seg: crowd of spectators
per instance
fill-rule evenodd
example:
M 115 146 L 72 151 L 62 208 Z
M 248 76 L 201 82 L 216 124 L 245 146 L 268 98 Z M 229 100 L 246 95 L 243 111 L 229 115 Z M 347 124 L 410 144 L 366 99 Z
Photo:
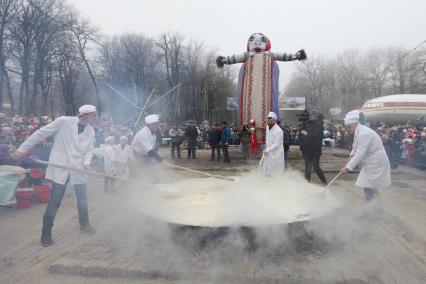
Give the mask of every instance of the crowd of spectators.
M 393 168 L 401 164 L 426 169 L 426 126 L 408 124 L 388 126 L 383 125 L 372 127 L 381 137 Z M 182 149 L 188 149 L 188 138 L 193 139 L 192 144 L 197 149 L 203 149 L 215 147 L 217 152 L 222 149 L 220 145 L 220 139 L 213 143 L 212 140 L 220 138 L 223 127 L 222 123 L 213 125 L 197 124 L 193 121 L 188 121 L 179 125 L 163 125 L 161 133 L 157 133 L 157 140 L 159 144 L 173 145 L 172 141 L 182 143 Z M 0 164 L 13 164 L 9 155 L 30 135 L 39 128 L 49 123 L 52 119 L 46 116 L 22 116 L 18 115 L 10 116 L 0 112 Z M 110 118 L 102 118 L 96 128 L 96 148 L 105 143 L 105 137 L 114 136 L 118 142 L 121 137 L 126 136 L 130 145 L 134 135 L 142 126 L 130 122 L 123 124 L 114 124 Z M 353 139 L 353 135 L 343 126 L 336 126 L 324 124 L 323 147 L 333 147 L 351 150 Z M 246 153 L 250 147 L 250 130 L 248 126 L 243 127 L 228 125 L 229 134 L 225 137 L 228 145 L 239 145 L 242 153 Z M 286 142 L 290 145 L 299 145 L 299 139 L 300 125 L 285 125 L 281 126 L 287 135 Z M 31 152 L 39 158 L 47 160 L 53 141 L 44 141 Z M 172 139 L 171 135 L 175 131 L 180 134 Z
M 382 139 L 385 148 L 391 163 L 391 168 L 397 168 L 399 164 L 403 164 L 423 169 L 426 169 L 426 127 L 418 126 L 408 125 L 384 126 L 378 127 L 375 129 Z
M 18 116 L 20 115 L 8 116 L 4 113 L 0 113 L 0 165 L 13 164 L 10 158 L 10 153 L 14 152 L 25 140 L 28 137 L 39 128 L 45 125 L 51 121 L 47 116 L 35 117 L 37 116 Z M 37 146 L 33 151 L 37 151 L 42 159 L 50 154 L 49 147 L 51 147 L 51 141 L 45 141 L 42 144 Z

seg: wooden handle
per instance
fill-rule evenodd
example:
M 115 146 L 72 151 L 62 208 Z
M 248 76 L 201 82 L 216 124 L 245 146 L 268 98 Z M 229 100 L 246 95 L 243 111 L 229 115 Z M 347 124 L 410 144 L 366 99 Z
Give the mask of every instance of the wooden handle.
M 332 181 L 326 186 L 324 191 L 328 189 L 331 184 L 336 180 L 337 180 L 337 178 L 341 175 L 340 171 L 333 179 L 334 180 L 330 180 Z
M 201 171 L 188 168 L 171 164 L 172 167 L 179 169 L 184 170 L 195 173 L 210 177 L 221 179 L 223 180 L 234 181 L 234 179 L 233 178 L 219 175 L 215 175 L 211 174 Z
M 205 172 L 192 169 L 176 165 L 173 165 L 172 163 L 172 167 L 183 170 L 189 171 L 195 173 L 201 174 L 207 176 L 211 177 L 214 175 Z
M 0 169 L 0 173 L 6 173 L 17 174 L 21 174 L 30 173 L 30 170 L 28 169 L 24 169 L 20 170 L 16 169 Z
M 143 185 L 147 185 L 153 187 L 154 187 L 154 185 L 147 183 L 142 182 L 138 180 L 126 178 L 125 177 L 117 176 L 112 175 L 95 171 L 93 171 L 82 169 L 66 166 L 53 163 L 39 160 L 38 159 L 34 159 L 34 161 L 41 164 L 60 168 L 65 169 L 72 171 L 84 173 L 91 175 L 95 175 L 114 179 Z
M 82 169 L 75 168 L 57 164 L 39 160 L 35 159 L 34 160 L 35 162 L 46 165 L 65 169 L 72 171 L 80 172 L 92 175 L 95 175 L 104 177 L 123 181 L 145 186 L 152 188 L 156 190 L 167 192 L 178 192 L 177 190 L 173 189 L 160 188 L 156 186 L 153 184 L 143 182 L 138 180 L 121 177 L 98 172 L 97 171 L 93 171 Z
M 259 163 L 259 167 L 263 165 L 262 164 L 264 159 L 264 155 L 263 153 L 261 159 Z

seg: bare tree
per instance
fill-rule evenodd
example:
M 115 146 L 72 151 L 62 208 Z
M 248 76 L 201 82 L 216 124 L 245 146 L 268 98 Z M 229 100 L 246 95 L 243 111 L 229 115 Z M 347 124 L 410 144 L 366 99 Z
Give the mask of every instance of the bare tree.
M 298 71 L 293 77 L 286 91 L 287 94 L 306 97 L 309 104 L 318 106 L 326 113 L 330 107 L 338 106 L 346 111 L 359 107 L 369 99 L 385 95 L 401 93 L 424 93 L 426 89 L 425 65 L 426 51 L 421 49 L 415 52 L 408 53 L 406 49 L 396 48 L 386 49 L 371 49 L 366 52 L 361 52 L 357 50 L 348 50 L 330 59 L 325 60 L 320 65 L 315 57 L 304 65 L 299 65 Z
M 73 38 L 69 32 L 68 34 L 64 34 L 57 44 L 57 49 L 55 53 L 55 59 L 57 63 L 57 71 L 59 76 L 62 89 L 62 93 L 65 101 L 65 115 L 75 115 L 77 112 L 77 107 L 75 99 L 75 92 L 77 85 L 78 80 L 81 73 L 82 64 L 83 64 L 77 47 Z
M 89 21 L 84 19 L 79 19 L 79 15 L 74 15 L 74 19 L 73 24 L 71 29 L 75 37 L 78 49 L 82 60 L 90 77 L 92 83 L 96 93 L 97 108 L 100 115 L 102 112 L 102 105 L 101 101 L 99 88 L 93 71 L 90 63 L 88 59 L 86 54 L 90 43 L 98 43 L 100 38 L 99 33 L 97 29 L 91 26 Z
M 182 61 L 183 43 L 184 37 L 178 33 L 166 33 L 161 35 L 157 41 L 157 45 L 161 51 L 161 56 L 168 84 L 170 89 L 179 84 L 181 79 L 180 77 Z M 176 120 L 182 120 L 182 104 L 186 105 L 186 102 L 182 102 L 180 88 L 174 93 L 175 97 L 175 114 L 174 116 Z
M 400 58 L 406 51 L 406 50 L 398 48 L 397 49 L 393 48 L 394 49 L 389 49 L 388 54 L 389 62 L 393 62 L 393 65 L 389 68 L 390 76 L 392 82 L 393 92 L 402 94 L 406 93 L 406 85 L 408 66 L 407 62 L 407 58 Z
M 122 54 L 124 70 L 126 78 L 130 84 L 130 86 L 133 86 L 137 94 L 136 98 L 136 102 L 140 107 L 147 98 L 154 88 L 154 79 L 156 75 L 156 69 L 157 63 L 154 43 L 152 39 L 139 34 L 128 34 L 121 37 Z
M 38 96 L 41 92 L 42 97 L 41 106 L 41 113 L 46 114 L 48 109 L 47 105 L 49 77 L 48 71 L 48 67 L 53 59 L 54 46 L 58 37 L 68 29 L 70 25 L 67 16 L 67 10 L 62 1 L 54 0 L 31 0 L 29 2 L 37 14 L 37 21 L 33 23 L 33 26 L 35 37 L 32 88 L 29 112 L 34 113 L 38 112 L 37 104 L 38 100 Z
M 17 7 L 18 2 L 14 0 L 0 0 L 0 111 L 3 107 L 4 95 L 4 91 L 7 90 L 8 95 L 11 108 L 11 112 L 14 113 L 14 103 L 13 96 L 11 91 L 10 82 L 9 76 L 6 69 L 6 65 L 7 57 L 5 52 L 7 44 L 7 41 L 10 35 L 8 27 L 13 20 L 16 15 L 19 11 Z
M 370 49 L 363 57 L 362 67 L 362 71 L 364 75 L 366 83 L 370 90 L 370 94 L 366 94 L 370 98 L 379 97 L 383 95 L 383 90 L 385 83 L 387 79 L 387 71 L 386 67 L 388 63 L 381 49 Z
M 19 101 L 19 111 L 21 114 L 28 113 L 30 92 L 30 76 L 35 38 L 35 32 L 32 25 L 37 19 L 38 13 L 36 12 L 34 7 L 25 1 L 21 0 L 17 6 L 16 5 L 14 12 L 18 14 L 14 19 L 14 21 L 10 23 L 9 28 L 12 38 L 11 43 L 13 51 L 14 51 L 12 55 L 20 69 L 19 75 L 21 80 L 20 84 Z
M 302 63 L 296 65 L 299 72 L 303 74 L 307 80 L 308 86 L 307 90 L 306 97 L 310 105 L 318 107 L 323 107 L 323 96 L 326 68 L 324 59 L 322 58 L 311 57 L 309 61 Z
M 185 62 L 184 66 L 186 81 L 186 86 L 188 90 L 190 95 L 187 99 L 190 99 L 185 103 L 188 107 L 186 110 L 185 116 L 192 115 L 192 119 L 199 120 L 198 113 L 196 109 L 201 107 L 200 101 L 201 97 L 199 92 L 201 76 L 201 66 L 203 65 L 202 50 L 203 52 L 202 44 L 194 42 L 190 42 L 185 48 L 184 58 Z
M 123 105 L 120 109 L 121 113 L 128 115 L 130 109 L 135 111 L 134 114 L 138 114 L 140 109 L 147 103 L 148 98 L 158 86 L 159 81 L 159 61 L 155 45 L 152 39 L 141 34 L 126 34 L 106 40 L 102 45 L 100 60 L 102 71 L 102 76 L 107 83 L 120 92 L 120 94 L 126 96 L 128 101 L 132 101 L 134 103 Z M 115 90 L 110 92 L 114 95 L 110 96 L 111 104 L 117 100 Z

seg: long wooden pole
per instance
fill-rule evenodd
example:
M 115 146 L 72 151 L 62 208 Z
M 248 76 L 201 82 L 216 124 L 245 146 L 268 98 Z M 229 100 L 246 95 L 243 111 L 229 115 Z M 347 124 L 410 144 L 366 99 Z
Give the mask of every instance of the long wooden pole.
M 147 186 L 160 190 L 162 190 L 152 184 L 143 182 L 138 180 L 117 176 L 112 175 L 95 171 L 88 170 L 62 165 L 57 164 L 40 160 L 34 158 L 34 162 L 41 164 L 60 168 L 72 171 L 84 173 L 91 175 L 101 176 L 104 177 L 119 180 L 124 182 L 128 182 L 140 185 Z
M 215 175 L 201 171 L 188 168 L 180 166 L 174 165 L 172 163 L 171 167 L 178 169 L 179 169 L 195 173 L 210 177 L 216 178 L 224 180 L 232 181 L 236 181 L 233 178 L 220 175 Z
M 340 177 L 341 173 L 340 172 L 333 178 L 334 179 L 329 182 L 331 183 L 328 183 L 328 184 L 325 188 L 323 192 L 324 192 L 329 188 L 332 183 Z

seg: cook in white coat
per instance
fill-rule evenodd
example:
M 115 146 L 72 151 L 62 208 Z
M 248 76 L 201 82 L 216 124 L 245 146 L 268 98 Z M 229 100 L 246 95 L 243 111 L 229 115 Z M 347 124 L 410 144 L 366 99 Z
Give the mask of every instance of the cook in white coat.
M 128 139 L 126 136 L 122 136 L 121 138 L 120 136 L 120 144 L 115 146 L 114 147 L 114 151 L 116 155 L 117 159 L 117 175 L 121 176 L 128 177 L 129 171 L 129 163 L 134 160 L 133 152 L 128 144 Z
M 265 174 L 270 175 L 277 175 L 282 174 L 284 167 L 284 159 L 283 136 L 283 131 L 276 123 L 277 115 L 273 112 L 269 112 L 268 117 L 266 131 L 266 144 L 263 153 L 262 170 Z
M 154 168 L 154 163 L 165 163 L 164 158 L 159 155 L 157 151 L 156 142 L 156 137 L 155 133 L 158 132 L 159 126 L 159 116 L 155 114 L 152 114 L 145 117 L 145 126 L 141 130 L 137 132 L 132 142 L 131 148 L 134 154 L 136 166 L 132 168 L 132 172 L 131 176 L 134 178 L 139 178 L 139 179 L 143 176 L 153 181 L 155 180 L 156 172 Z
M 356 186 L 364 188 L 364 193 L 366 201 L 369 201 L 377 197 L 379 197 L 378 188 L 389 186 L 391 183 L 391 177 L 390 164 L 382 142 L 378 134 L 368 127 L 359 123 L 359 111 L 355 110 L 348 113 L 345 117 L 345 125 L 350 126 L 351 130 L 354 134 L 354 139 L 353 148 L 350 161 L 339 171 L 344 175 L 348 173 L 348 171 L 353 170 L 357 165 L 361 165 L 361 170 L 356 182 Z
M 115 176 L 118 174 L 117 167 L 118 159 L 114 150 L 115 139 L 113 136 L 109 136 L 105 138 L 104 153 L 103 157 L 104 161 L 104 172 L 107 174 Z M 104 184 L 104 191 L 107 192 L 111 191 L 115 184 L 115 180 L 111 178 L 105 177 Z
M 115 143 L 115 139 L 113 136 L 109 136 L 105 139 L 104 152 L 104 156 L 103 154 L 104 162 L 104 169 L 105 173 L 112 175 L 117 175 L 117 167 L 116 167 L 118 160 L 114 149 Z
M 54 138 L 54 144 L 48 162 L 81 169 L 90 169 L 95 139 L 95 132 L 92 126 L 97 120 L 97 114 L 96 107 L 91 105 L 85 105 L 80 107 L 78 117 L 63 116 L 58 118 L 49 124 L 39 129 L 29 137 L 26 140 L 15 153 L 15 158 L 21 158 L 29 153 L 30 149 L 47 138 L 53 136 Z M 58 167 L 48 166 L 46 174 L 46 178 L 52 180 L 52 196 L 46 208 L 43 218 L 43 224 L 41 241 L 42 245 L 53 245 L 51 233 L 55 217 L 61 203 L 68 181 L 74 186 L 77 199 L 77 204 L 79 215 L 80 229 L 86 232 L 93 233 L 94 231 L 89 222 L 87 204 L 87 191 L 88 175 L 84 173 L 72 171 Z

